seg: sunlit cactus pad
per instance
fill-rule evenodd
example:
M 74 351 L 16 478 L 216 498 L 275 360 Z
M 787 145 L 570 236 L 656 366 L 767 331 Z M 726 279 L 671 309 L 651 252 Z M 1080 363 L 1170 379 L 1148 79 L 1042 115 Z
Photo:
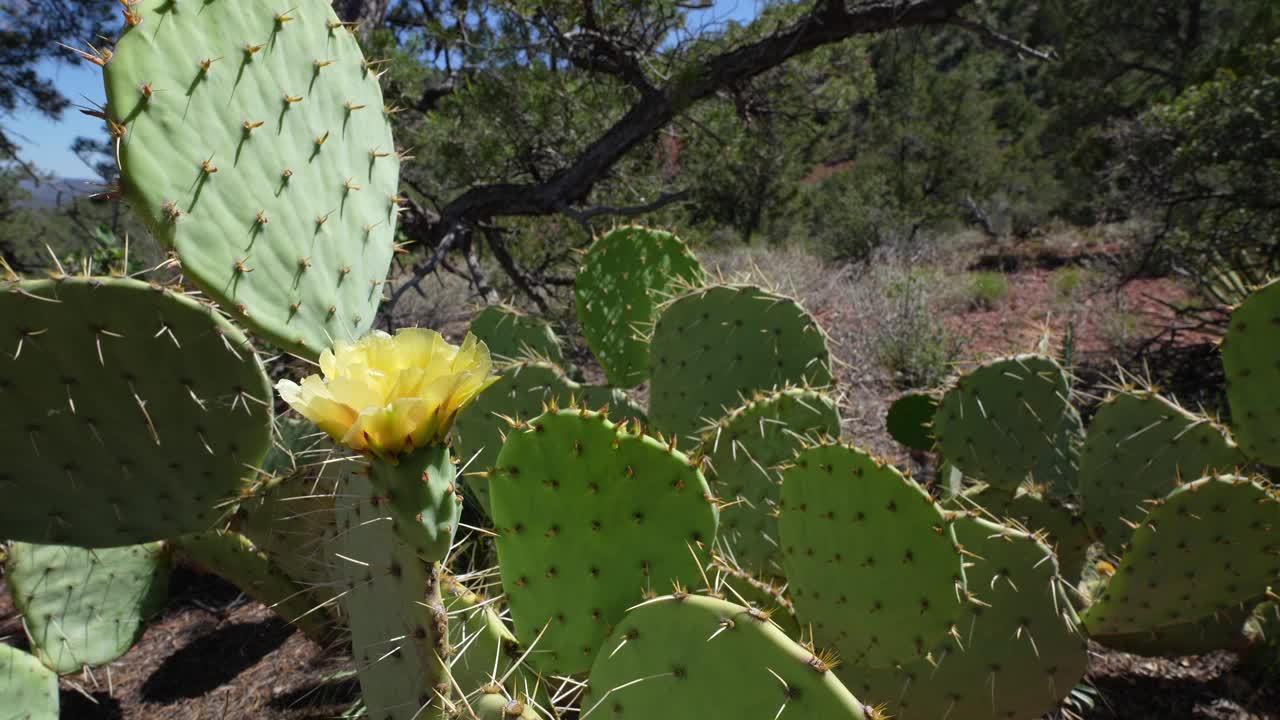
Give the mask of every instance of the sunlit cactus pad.
M 0 716 L 6 720 L 59 720 L 59 688 L 57 675 L 43 665 L 33 656 L 7 644 L 0 643 Z
M 563 362 L 563 351 L 560 339 L 548 321 L 525 313 L 515 308 L 504 305 L 489 305 L 480 310 L 471 320 L 470 332 L 485 343 L 494 359 L 500 361 L 514 361 L 524 359 L 541 359 L 556 363 Z
M 428 587 L 434 581 L 430 565 L 418 559 L 413 549 L 398 539 L 387 511 L 367 475 L 367 466 L 354 461 L 342 462 L 342 479 L 336 495 L 337 527 L 327 546 L 333 581 L 338 587 L 341 606 L 346 614 L 362 697 L 372 718 L 403 720 L 421 717 L 420 709 L 433 702 L 435 690 L 427 680 L 429 672 L 445 654 L 444 647 L 432 648 L 422 640 L 435 622 L 436 612 L 445 613 L 444 606 L 429 607 L 425 599 Z
M 824 393 L 800 389 L 786 389 L 772 393 L 761 393 L 746 405 L 732 412 L 704 434 L 700 452 L 710 459 L 708 475 L 716 494 L 729 504 L 720 515 L 720 538 L 738 565 L 764 577 L 780 577 L 784 574 L 777 528 L 776 513 L 781 489 L 778 465 L 789 460 L 808 441 L 840 437 L 840 419 L 835 401 Z
M 654 439 L 621 431 L 601 415 L 575 409 L 544 414 L 523 429 L 512 430 L 490 477 L 491 503 L 502 582 L 518 639 L 528 646 L 547 628 L 528 658 L 534 667 L 549 673 L 569 674 L 588 670 L 602 640 L 628 608 L 644 599 L 646 591 L 665 592 L 677 581 L 691 587 L 701 583 L 699 557 L 715 536 L 717 517 L 705 479 L 686 457 Z
M 983 591 L 984 605 L 971 606 L 957 621 L 957 637 L 948 637 L 927 659 L 918 659 L 893 670 L 867 670 L 847 663 L 836 671 L 854 693 L 870 704 L 888 703 L 887 716 L 902 720 L 938 720 L 942 718 L 973 720 L 1030 720 L 1056 709 L 1063 694 L 1082 678 L 1087 662 L 1087 646 L 1048 548 L 1026 534 L 977 519 L 961 518 L 954 525 L 960 542 L 976 556 L 967 572 L 970 583 Z
M 864 707 L 831 672 L 832 657 L 798 645 L 757 611 L 714 598 L 682 594 L 654 599 L 630 611 L 607 640 L 590 671 L 589 689 L 582 702 L 584 717 L 687 720 L 714 718 L 807 718 L 827 720 L 865 720 Z
M 337 341 L 361 337 L 372 325 L 393 250 L 399 167 L 375 67 L 366 64 L 354 37 L 324 0 L 219 0 L 197 3 L 144 0 L 130 8 L 142 22 L 122 35 L 104 69 L 109 118 L 124 131 L 118 148 L 125 194 L 163 244 L 176 250 L 187 277 L 253 330 L 283 348 L 312 358 Z
M 1091 635 L 1147 631 L 1198 620 L 1260 594 L 1280 576 L 1280 543 L 1275 532 L 1280 523 L 1280 501 L 1258 484 L 1236 476 L 1209 477 L 1181 486 L 1153 508 L 1136 531 L 1113 577 L 1083 617 Z
M 511 430 L 507 421 L 528 420 L 538 416 L 551 404 L 568 407 L 575 403 L 584 405 L 593 410 L 600 410 L 607 406 L 609 418 L 616 422 L 644 419 L 644 412 L 632 403 L 621 390 L 606 387 L 581 385 L 571 380 L 555 365 L 544 362 L 518 362 L 503 368 L 497 381 L 459 413 L 453 432 L 455 445 L 471 470 L 481 472 L 494 466 L 506 434 Z M 487 476 L 478 473 L 469 475 L 464 479 L 468 490 L 487 513 L 490 505 Z
M 783 472 L 782 505 L 778 522 L 790 591 L 802 626 L 812 626 L 816 641 L 834 646 L 847 663 L 871 667 L 884 667 L 904 663 L 925 654 L 950 631 L 961 611 L 965 595 L 962 556 L 951 526 L 952 518 L 927 493 L 892 467 L 857 449 L 836 444 L 817 446 L 801 451 Z
M 893 439 L 911 449 L 921 451 L 932 450 L 934 443 L 932 428 L 932 420 L 938 404 L 937 399 L 927 392 L 911 392 L 901 396 L 891 404 L 886 415 L 886 429 Z
M 625 388 L 633 387 L 647 380 L 650 364 L 649 338 L 658 305 L 682 287 L 700 284 L 705 277 L 702 267 L 683 242 L 671 233 L 642 227 L 624 227 L 613 230 L 597 240 L 588 251 L 575 283 L 577 310 L 583 334 L 611 384 Z
M 1234 429 L 1242 450 L 1252 458 L 1273 466 L 1280 466 L 1280 394 L 1275 390 L 1280 383 L 1280 279 L 1255 291 L 1233 312 L 1229 329 L 1222 348 L 1222 356 Z
M 1151 392 L 1138 391 L 1111 395 L 1103 402 L 1090 425 L 1082 454 L 1080 480 L 1083 515 L 1110 551 L 1117 552 L 1129 541 L 1133 525 L 1141 522 L 1149 508 L 1148 501 L 1162 498 L 1180 484 L 1211 474 L 1229 472 L 1244 463 L 1244 459 L 1224 429 L 1206 417 L 1194 414 Z
M 1038 467 L 1059 467 L 1056 463 L 1044 464 L 1045 457 L 1064 453 L 1059 436 L 1068 430 L 1064 425 L 1071 416 L 1068 381 L 1065 372 L 1050 358 L 1033 355 L 1022 355 L 988 362 L 959 378 L 943 398 L 934 418 L 934 430 L 939 447 L 945 457 L 969 475 L 996 486 L 1013 489 L 1029 478 L 1048 486 L 1065 484 L 1061 478 L 1035 476 Z
M 270 441 L 272 388 L 244 334 L 210 308 L 166 289 L 127 279 L 69 279 L 0 283 L 0 384 L 0 496 L 0 536 L 27 542 L 105 547 L 147 542 L 213 527 L 223 514 L 219 502 L 237 497 L 244 477 L 262 460 Z
M 719 285 L 692 291 L 662 306 L 654 331 L 651 350 L 653 364 L 650 391 L 649 421 L 654 429 L 667 434 L 692 435 L 740 405 L 757 391 L 774 389 L 789 385 L 819 387 L 832 383 L 826 337 L 811 316 L 793 300 L 750 285 Z
M 102 549 L 11 543 L 4 571 L 16 608 L 22 613 L 33 651 L 46 666 L 63 675 L 109 663 L 124 654 L 141 634 L 144 624 L 165 600 L 169 574 L 169 557 L 160 543 Z

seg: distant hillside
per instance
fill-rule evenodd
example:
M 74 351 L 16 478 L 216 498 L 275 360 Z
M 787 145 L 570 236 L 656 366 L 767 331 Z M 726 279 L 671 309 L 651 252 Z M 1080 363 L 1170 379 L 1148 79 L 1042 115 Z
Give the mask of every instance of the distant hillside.
M 38 208 L 52 208 L 76 198 L 89 195 L 101 190 L 101 181 L 79 178 L 56 178 L 37 184 L 30 180 L 24 180 L 19 183 L 22 192 L 30 196 L 18 200 L 15 204 L 19 207 Z

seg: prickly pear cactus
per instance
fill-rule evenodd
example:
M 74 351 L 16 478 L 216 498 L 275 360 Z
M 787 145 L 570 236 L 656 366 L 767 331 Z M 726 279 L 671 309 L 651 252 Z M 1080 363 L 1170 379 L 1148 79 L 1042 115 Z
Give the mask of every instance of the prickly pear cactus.
M 911 392 L 901 396 L 891 404 L 886 415 L 886 429 L 892 438 L 910 449 L 927 452 L 933 448 L 934 440 L 932 429 L 932 420 L 938 404 L 937 399 L 927 392 Z
M 916 484 L 904 478 L 896 469 L 853 447 L 832 444 L 803 449 L 783 471 L 782 500 L 778 524 L 789 588 L 802 625 L 812 626 L 815 640 L 836 647 L 846 662 L 866 667 L 885 667 L 904 663 L 924 654 L 953 629 L 966 595 L 961 550 L 951 526 L 955 515 L 944 511 Z
M 835 658 L 825 653 L 815 653 L 795 643 L 759 612 L 715 598 L 681 594 L 653 599 L 630 610 L 611 634 L 590 670 L 589 691 L 582 699 L 583 716 L 651 718 L 690 720 L 709 718 L 811 718 L 859 720 L 872 716 L 832 673 Z
M 634 387 L 647 379 L 650 366 L 649 338 L 658 305 L 683 288 L 702 284 L 705 271 L 683 242 L 670 233 L 641 227 L 623 227 L 614 230 L 597 240 L 588 251 L 575 280 L 577 311 L 583 334 L 612 385 L 624 388 Z
M 776 516 L 781 480 L 777 466 L 788 460 L 808 442 L 815 442 L 822 438 L 840 438 L 840 419 L 835 401 L 826 394 L 809 390 L 788 388 L 774 393 L 761 393 L 746 405 L 732 412 L 704 433 L 699 453 L 709 459 L 708 477 L 717 496 L 731 504 L 721 512 L 719 537 L 738 565 L 764 577 L 782 577 L 783 571 Z
M 1126 633 L 1091 635 L 1091 639 L 1109 649 L 1132 654 L 1147 656 L 1175 656 L 1197 655 L 1224 650 L 1245 651 L 1249 644 L 1249 624 L 1254 609 L 1258 604 L 1254 599 L 1226 608 L 1196 621 L 1136 632 Z
M 311 471 L 301 470 L 276 478 L 251 496 L 243 500 L 237 513 L 234 527 L 272 560 L 286 574 L 301 584 L 314 588 L 315 593 L 325 596 L 324 587 L 329 577 L 328 562 L 324 552 L 324 539 L 332 530 L 334 522 L 334 499 L 335 473 L 328 464 Z
M 311 639 L 325 645 L 332 639 L 333 631 L 330 618 L 322 605 L 325 599 L 311 592 L 309 588 L 288 575 L 266 554 L 256 547 L 244 536 L 233 532 L 217 530 L 203 533 L 190 534 L 170 541 L 175 551 L 188 560 L 222 577 L 236 586 L 246 594 L 274 610 L 281 618 L 300 629 Z
M 59 674 L 67 674 L 109 663 L 124 654 L 140 636 L 145 623 L 166 599 L 169 574 L 169 557 L 161 543 L 102 549 L 11 543 L 4 568 L 15 606 L 22 614 L 33 651 L 44 664 Z
M 1227 390 L 1232 416 L 1232 423 L 1241 448 L 1250 457 L 1272 466 L 1280 466 L 1280 395 L 1276 391 L 1280 379 L 1280 279 L 1254 291 L 1233 313 L 1230 326 L 1222 347 L 1222 356 L 1227 382 Z
M 11 343 L 0 356 L 0 395 L 6 409 L 0 416 L 0 492 L 21 501 L 0 502 L 0 535 L 13 540 L 106 547 L 143 543 L 213 527 L 224 515 L 218 504 L 236 497 L 269 446 L 272 409 L 269 381 L 244 335 L 210 308 L 170 290 L 129 279 L 67 278 L 0 283 L 0 335 Z
M 518 664 L 521 653 L 518 643 L 497 612 L 495 604 L 478 595 L 447 574 L 442 574 L 441 581 L 443 601 L 449 616 L 450 670 L 455 687 L 470 692 L 483 688 L 502 686 L 528 698 L 546 687 L 522 664 Z
M 683 436 L 696 433 L 741 404 L 755 392 L 780 388 L 787 385 L 821 387 L 832 383 L 825 335 L 810 315 L 793 300 L 753 286 L 721 285 L 694 290 L 660 307 L 651 345 L 652 365 L 649 417 L 652 428 L 663 433 Z
M 1091 546 L 1096 542 L 1086 523 L 1071 507 L 1050 495 L 1021 488 L 1015 493 L 1010 494 L 993 488 L 972 498 L 976 503 L 1006 524 L 1012 524 L 1036 535 L 1039 540 L 1054 550 L 1061 576 L 1072 584 L 1079 581 Z
M 648 592 L 666 591 L 676 582 L 691 585 L 700 581 L 701 548 L 715 539 L 717 514 L 705 479 L 685 456 L 647 436 L 625 432 L 598 414 L 577 409 L 546 413 L 524 427 L 511 431 L 489 480 L 501 578 L 517 636 L 525 646 L 537 644 L 528 659 L 534 667 L 553 675 L 585 672 L 613 625 Z
M 368 467 L 355 461 L 342 462 L 342 479 L 336 496 L 337 528 L 329 543 L 333 580 L 339 586 L 341 604 L 347 617 L 362 696 L 371 718 L 414 719 L 431 716 L 423 709 L 436 701 L 436 692 L 448 696 L 450 687 L 433 687 L 427 678 L 444 676 L 447 617 L 433 563 L 425 562 L 396 533 L 385 502 L 368 479 Z M 429 638 L 438 639 L 442 646 L 433 646 Z
M 541 720 L 542 716 L 538 714 L 531 703 L 514 697 L 509 697 L 497 687 L 483 688 L 478 697 L 470 702 L 474 716 L 474 720 Z
M 887 716 L 903 720 L 936 720 L 940 718 L 979 720 L 1032 719 L 1052 711 L 1082 677 L 1087 663 L 1087 647 L 1049 549 L 1029 535 L 978 519 L 964 517 L 955 522 L 956 536 L 974 556 L 968 571 L 969 582 L 982 589 L 984 606 L 971 606 L 957 622 L 955 636 L 946 638 L 926 659 L 917 659 L 895 669 L 871 670 L 846 663 L 836 673 L 866 703 L 888 702 Z
M 767 615 L 769 619 L 790 637 L 801 637 L 804 630 L 795 616 L 794 604 L 785 593 L 786 587 L 784 582 L 779 580 L 763 580 L 718 556 L 712 556 L 714 573 L 713 590 L 719 588 L 716 595 L 747 607 L 758 609 Z
M 469 331 L 485 344 L 496 361 L 514 361 L 530 358 L 537 358 L 559 364 L 563 361 L 563 352 L 560 339 L 546 320 L 526 314 L 516 308 L 505 305 L 489 305 L 480 310 L 472 319 Z
M 1243 457 L 1224 429 L 1206 417 L 1189 412 L 1155 393 L 1140 391 L 1110 395 L 1103 401 L 1089 428 L 1083 451 L 1080 477 L 1082 510 L 1085 517 L 1110 552 L 1120 552 L 1131 536 L 1133 526 L 1141 522 L 1149 508 L 1148 501 L 1162 498 L 1180 484 L 1212 474 L 1230 472 L 1245 462 Z
M 547 406 L 554 404 L 566 408 L 578 402 L 596 411 L 608 405 L 608 416 L 616 422 L 644 420 L 644 413 L 619 390 L 596 386 L 579 385 L 571 380 L 556 366 L 546 362 L 523 362 L 509 365 L 500 372 L 499 379 L 459 413 L 454 429 L 454 442 L 472 470 L 485 471 L 494 465 L 506 434 L 510 429 L 506 420 L 528 420 L 541 414 Z M 488 477 L 478 473 L 465 477 L 467 488 L 484 510 L 489 513 Z
M 34 657 L 14 647 L 0 642 L 0 718 L 7 720 L 59 720 L 59 688 L 57 675 L 43 665 Z
M 987 362 L 960 378 L 942 399 L 934 419 L 934 429 L 940 451 L 967 474 L 1006 490 L 1012 490 L 1028 479 L 1045 486 L 1070 486 L 1074 479 L 1037 476 L 1037 468 L 1053 467 L 1064 473 L 1072 466 L 1060 438 L 1064 433 L 1080 435 L 1077 415 L 1073 434 L 1070 426 L 1069 386 L 1065 372 L 1051 358 L 1035 355 L 1021 355 Z M 1062 455 L 1064 462 L 1044 463 L 1046 459 Z
M 223 0 L 191 6 L 168 0 L 142 0 L 128 9 L 140 21 L 120 38 L 104 70 L 110 126 L 119 139 L 118 153 L 124 193 L 164 246 L 176 250 L 186 276 L 257 334 L 297 354 L 313 358 L 336 341 L 362 337 L 372 325 L 391 258 L 396 224 L 399 162 L 378 85 L 378 64 L 366 62 L 353 35 L 324 0 L 301 0 L 276 6 L 248 0 Z
M 1280 560 L 1274 535 L 1280 524 L 1280 504 L 1271 492 L 1243 477 L 1220 475 L 1186 483 L 1153 506 L 1136 531 L 1113 577 L 1083 616 L 1090 635 L 1141 632 L 1195 621 L 1262 593 L 1280 574 Z

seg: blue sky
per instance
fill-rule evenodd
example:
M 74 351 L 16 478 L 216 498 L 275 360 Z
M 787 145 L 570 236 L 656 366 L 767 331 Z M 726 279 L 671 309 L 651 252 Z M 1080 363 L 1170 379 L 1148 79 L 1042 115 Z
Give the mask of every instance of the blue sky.
M 62 177 L 77 178 L 92 177 L 93 173 L 70 151 L 69 146 L 77 136 L 101 137 L 101 121 L 84 115 L 72 107 L 57 122 L 29 110 L 21 110 L 9 117 L 0 116 L 8 133 L 17 138 L 24 151 L 24 157 L 44 170 Z M 76 104 L 86 106 L 100 105 L 105 101 L 100 68 L 85 62 L 58 63 L 46 61 L 39 67 L 42 74 L 53 79 L 58 88 Z M 728 21 L 747 22 L 756 15 L 759 0 L 715 0 L 714 6 L 704 11 L 697 11 L 690 19 L 690 26 L 696 28 Z M 75 46 L 77 38 L 65 39 L 66 44 Z

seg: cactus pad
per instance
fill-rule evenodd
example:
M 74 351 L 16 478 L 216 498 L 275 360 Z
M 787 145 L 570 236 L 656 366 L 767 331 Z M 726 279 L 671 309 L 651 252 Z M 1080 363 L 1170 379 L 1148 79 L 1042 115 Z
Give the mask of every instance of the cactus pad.
M 971 720 L 1031 719 L 1052 711 L 1083 675 L 1087 662 L 1087 647 L 1052 559 L 1051 551 L 1029 535 L 978 519 L 962 518 L 956 521 L 956 534 L 963 545 L 977 556 L 968 570 L 969 581 L 982 589 L 985 606 L 973 606 L 957 621 L 957 638 L 948 638 L 932 652 L 931 659 L 917 659 L 898 668 L 879 671 L 844 665 L 836 672 L 866 703 L 888 702 L 887 715 L 900 720 L 936 720 L 944 718 Z
M 261 462 L 270 442 L 271 396 L 270 384 L 246 338 L 212 309 L 166 289 L 126 279 L 70 279 L 0 283 L 0 337 L 7 344 L 0 356 L 0 399 L 6 409 L 0 417 L 0 492 L 21 501 L 0 502 L 0 535 L 17 541 L 108 547 L 148 542 L 211 527 L 222 517 L 217 505 L 241 492 L 242 478 Z
M 666 591 L 675 582 L 691 585 L 700 581 L 700 547 L 715 538 L 717 517 L 705 479 L 686 457 L 648 436 L 628 434 L 594 412 L 568 410 L 543 414 L 525 428 L 511 431 L 489 480 L 502 582 L 518 639 L 528 646 L 548 627 L 529 657 L 530 664 L 548 673 L 567 674 L 588 670 L 602 640 L 629 607 L 642 600 L 645 592 Z
M 4 720 L 59 720 L 59 687 L 57 675 L 43 665 L 34 657 L 14 647 L 0 642 L 0 717 Z
M 876 668 L 903 663 L 924 654 L 948 633 L 962 609 L 964 578 L 961 554 L 951 526 L 952 520 L 928 494 L 893 468 L 850 446 L 825 444 L 801 451 L 783 472 L 782 503 L 778 524 L 789 587 L 802 625 L 811 625 L 817 642 L 835 646 L 845 662 Z
M 700 453 L 710 459 L 709 477 L 716 495 L 731 504 L 721 512 L 719 536 L 739 566 L 765 577 L 779 577 L 784 575 L 778 537 L 776 513 L 780 492 L 780 476 L 776 466 L 791 459 L 806 442 L 822 438 L 839 438 L 840 420 L 835 401 L 826 394 L 800 389 L 786 389 L 773 393 L 759 395 L 746 405 L 732 412 L 704 434 Z
M 557 364 L 563 361 L 562 343 L 550 324 L 544 319 L 528 315 L 517 309 L 506 305 L 489 305 L 477 312 L 470 322 L 470 332 L 486 344 L 494 360 L 513 361 L 530 358 L 543 359 Z
M 1235 432 L 1242 450 L 1251 458 L 1272 466 L 1280 466 L 1280 394 L 1275 391 L 1280 382 L 1280 279 L 1255 291 L 1233 312 L 1229 329 L 1222 347 L 1222 358 L 1227 381 L 1227 390 Z
M 583 334 L 611 384 L 623 388 L 635 387 L 647 379 L 650 366 L 649 337 L 658 305 L 682 287 L 703 283 L 704 270 L 682 241 L 670 233 L 639 227 L 624 227 L 613 230 L 595 242 L 588 251 L 575 283 L 577 310 Z
M 276 479 L 267 486 L 242 502 L 238 511 L 235 527 L 280 567 L 283 572 L 300 583 L 315 587 L 318 594 L 329 576 L 328 562 L 324 555 L 324 538 L 331 532 L 334 520 L 334 480 L 323 476 L 334 474 L 326 464 L 314 471 L 300 470 Z
M 1244 459 L 1224 429 L 1205 417 L 1193 414 L 1154 393 L 1134 392 L 1111 395 L 1104 401 L 1090 424 L 1082 456 L 1080 480 L 1084 516 L 1110 551 L 1119 552 L 1131 537 L 1132 524 L 1142 520 L 1148 507 L 1147 501 L 1162 498 L 1180 484 L 1220 472 L 1229 472 L 1243 463 Z
M 825 335 L 810 315 L 794 301 L 753 286 L 718 286 L 695 290 L 662 306 L 653 334 L 649 421 L 654 429 L 667 434 L 692 435 L 740 405 L 755 392 L 789 385 L 818 387 L 832 383 Z
M 61 675 L 109 663 L 126 653 L 142 632 L 145 623 L 166 599 L 169 573 L 168 556 L 160 543 L 103 549 L 11 543 L 4 571 L 17 609 L 22 612 L 34 652 L 43 663 Z
M 445 647 L 433 647 L 427 638 L 437 638 L 443 645 L 446 613 L 440 594 L 430 592 L 437 582 L 431 564 L 420 561 L 412 547 L 399 540 L 384 502 L 368 479 L 368 467 L 352 460 L 341 463 L 341 479 L 336 498 L 337 529 L 329 544 L 333 578 L 340 588 L 340 602 L 347 616 L 362 695 L 371 718 L 405 720 L 424 717 L 421 709 L 434 701 L 436 690 L 427 677 L 440 675 L 444 668 Z
M 1074 583 L 1080 579 L 1090 548 L 1094 543 L 1094 538 L 1084 520 L 1069 507 L 1057 499 L 1042 493 L 1037 494 L 1024 488 L 1018 490 L 1012 498 L 997 490 L 978 495 L 975 500 L 1000 518 L 1006 519 L 1034 534 L 1043 542 L 1054 550 L 1058 563 L 1060 576 Z M 995 501 L 988 504 L 988 497 Z
M 927 451 L 933 449 L 934 441 L 932 423 L 938 402 L 929 392 L 911 392 L 901 396 L 891 404 L 886 415 L 886 429 L 893 439 L 912 450 Z
M 864 707 L 830 671 L 831 659 L 824 654 L 817 655 L 794 642 L 757 612 L 719 599 L 681 594 L 652 600 L 631 610 L 610 636 L 591 669 L 588 694 L 583 695 L 583 718 L 667 718 L 671 720 L 700 720 L 704 718 L 809 718 L 865 720 Z
M 517 642 L 495 610 L 495 605 L 465 587 L 451 576 L 442 575 L 441 581 L 444 604 L 449 616 L 450 669 L 455 687 L 467 694 L 505 679 L 502 685 L 528 695 L 536 690 L 536 678 L 531 683 L 523 665 L 512 671 L 520 654 Z
M 580 385 L 567 378 L 557 366 L 543 362 L 523 362 L 510 365 L 502 370 L 497 381 L 459 413 L 454 429 L 454 442 L 472 470 L 487 470 L 494 465 L 509 427 L 505 417 L 514 420 L 527 420 L 539 415 L 551 404 L 567 407 L 576 402 L 596 410 L 608 405 L 608 416 L 615 421 L 643 420 L 643 411 L 630 402 L 622 391 L 604 387 Z M 487 514 L 489 509 L 488 479 L 479 473 L 466 478 L 467 487 Z
M 377 79 L 378 65 L 365 62 L 355 38 L 324 0 L 301 0 L 276 5 L 245 0 L 222 0 L 190 7 L 167 0 L 142 0 L 129 8 L 142 22 L 121 36 L 105 69 L 108 115 L 121 136 L 118 153 L 125 194 L 162 244 L 176 250 L 186 276 L 249 327 L 278 346 L 311 358 L 338 341 L 359 338 L 371 328 L 391 259 L 396 221 L 399 164 Z
M 1022 355 L 988 362 L 960 378 L 942 399 L 934 419 L 934 429 L 940 451 L 967 474 L 1010 491 L 1029 478 L 1042 485 L 1060 485 L 1060 479 L 1035 477 L 1045 458 L 1061 454 L 1060 437 L 1066 431 L 1064 416 L 1070 419 L 1069 388 L 1065 372 L 1050 358 L 1033 355 Z
M 1261 593 L 1280 576 L 1280 547 L 1273 532 L 1280 526 L 1280 502 L 1258 484 L 1233 475 L 1200 479 L 1179 487 L 1152 508 L 1136 531 L 1113 577 L 1083 617 L 1090 634 L 1106 634 L 1140 632 L 1196 621 Z

